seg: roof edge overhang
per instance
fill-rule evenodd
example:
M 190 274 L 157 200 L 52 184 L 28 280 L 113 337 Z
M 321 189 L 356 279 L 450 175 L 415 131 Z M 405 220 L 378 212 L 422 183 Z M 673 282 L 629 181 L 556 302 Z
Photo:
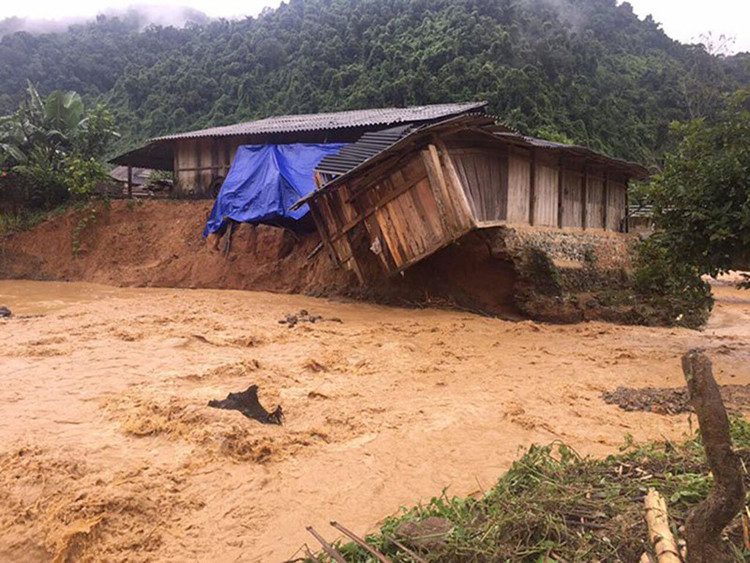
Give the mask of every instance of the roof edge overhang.
M 484 114 L 464 114 L 435 123 L 423 126 L 410 132 L 391 146 L 296 202 L 294 206 L 298 207 L 326 192 L 333 190 L 358 174 L 362 173 L 386 159 L 390 155 L 402 150 L 412 150 L 433 136 L 447 132 L 454 133 L 462 130 L 471 131 L 504 145 L 510 144 L 534 150 L 544 150 L 562 156 L 574 157 L 613 169 L 633 179 L 644 180 L 650 176 L 649 170 L 639 164 L 605 155 L 582 146 L 562 144 L 524 136 L 496 122 L 494 118 Z
M 154 142 L 150 142 L 145 145 L 112 158 L 109 163 L 122 166 L 145 168 L 167 171 L 174 171 L 174 164 L 173 151 L 171 145 Z

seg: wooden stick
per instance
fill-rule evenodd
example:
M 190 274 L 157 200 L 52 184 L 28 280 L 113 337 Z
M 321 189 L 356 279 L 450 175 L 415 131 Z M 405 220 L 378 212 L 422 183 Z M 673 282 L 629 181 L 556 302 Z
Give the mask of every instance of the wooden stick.
M 655 489 L 649 489 L 648 493 L 645 498 L 645 518 L 647 523 L 649 535 L 649 540 L 654 547 L 654 549 L 658 563 L 681 563 L 678 547 L 669 527 L 668 515 L 666 503 L 663 497 Z
M 228 256 L 230 252 L 235 222 L 233 220 L 229 220 L 228 228 L 226 234 L 226 239 L 224 251 L 224 256 Z
M 408 554 L 412 559 L 418 563 L 427 563 L 427 561 L 423 558 L 418 555 L 403 544 L 394 538 L 388 539 L 401 550 Z
M 320 543 L 327 555 L 339 563 L 347 563 L 343 556 L 337 552 L 335 548 L 330 544 L 321 536 L 317 532 L 312 526 L 309 526 L 305 529 Z
M 330 521 L 330 525 L 338 530 L 355 542 L 358 545 L 364 549 L 382 563 L 391 563 L 391 560 L 368 544 L 365 541 L 343 526 L 334 521 Z
M 743 508 L 745 499 L 741 461 L 732 448 L 729 420 L 723 403 L 718 385 L 713 377 L 711 361 L 701 350 L 691 350 L 682 357 L 682 365 L 690 397 L 690 401 L 698 420 L 703 445 L 709 466 L 714 477 L 714 485 L 707 498 L 691 511 L 686 522 L 687 563 L 713 563 L 731 560 L 722 542 L 721 535 L 723 530 Z

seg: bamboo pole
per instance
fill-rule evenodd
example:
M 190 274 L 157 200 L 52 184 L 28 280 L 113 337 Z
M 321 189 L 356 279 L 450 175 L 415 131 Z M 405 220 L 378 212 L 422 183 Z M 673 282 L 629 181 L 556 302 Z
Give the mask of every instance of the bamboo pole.
M 666 503 L 663 497 L 654 489 L 650 489 L 645 498 L 645 517 L 648 528 L 649 536 L 649 540 L 654 547 L 654 549 L 658 563 L 681 563 L 678 546 L 670 530 Z

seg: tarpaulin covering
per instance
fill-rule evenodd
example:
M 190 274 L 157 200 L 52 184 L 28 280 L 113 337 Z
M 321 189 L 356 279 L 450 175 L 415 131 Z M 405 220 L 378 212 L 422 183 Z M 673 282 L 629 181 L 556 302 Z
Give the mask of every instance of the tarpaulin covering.
M 345 145 L 340 143 L 323 144 L 245 145 L 238 147 L 234 160 L 218 195 L 203 233 L 204 237 L 221 230 L 229 218 L 237 222 L 262 223 L 288 226 L 300 221 L 308 214 L 309 208 L 306 204 L 292 211 L 290 206 L 314 190 L 314 168 L 325 156 L 336 153 Z

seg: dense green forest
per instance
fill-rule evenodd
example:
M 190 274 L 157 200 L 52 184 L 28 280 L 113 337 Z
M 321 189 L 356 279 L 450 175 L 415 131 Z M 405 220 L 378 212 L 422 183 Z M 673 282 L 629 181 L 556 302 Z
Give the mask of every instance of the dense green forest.
M 578 142 L 609 153 L 649 163 L 658 159 L 667 144 L 669 122 L 703 116 L 711 117 L 720 111 L 724 94 L 750 82 L 750 54 L 729 57 L 710 55 L 703 47 L 683 45 L 668 38 L 653 19 L 639 20 L 627 3 L 617 7 L 615 0 L 291 0 L 287 5 L 241 21 L 213 21 L 180 29 L 152 26 L 143 30 L 127 19 L 99 17 L 95 22 L 74 26 L 65 32 L 34 35 L 22 32 L 5 35 L 0 41 L 0 113 L 13 111 L 31 80 L 43 95 L 55 89 L 76 90 L 90 103 L 104 101 L 113 113 L 121 136 L 114 150 L 123 150 L 155 135 L 276 114 L 484 99 L 500 119 L 526 133 Z

